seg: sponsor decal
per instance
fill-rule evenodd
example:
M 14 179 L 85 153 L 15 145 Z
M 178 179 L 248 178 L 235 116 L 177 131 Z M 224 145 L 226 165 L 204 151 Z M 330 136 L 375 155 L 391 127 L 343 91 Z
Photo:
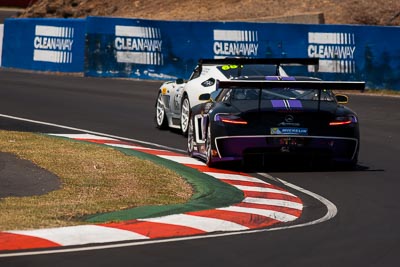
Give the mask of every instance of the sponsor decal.
M 74 40 L 74 27 L 61 27 L 40 25 L 36 25 L 35 30 L 34 46 L 33 59 L 35 61 L 50 62 L 55 63 L 72 63 L 73 57 L 72 51 Z
M 128 63 L 152 65 L 163 65 L 162 46 L 161 32 L 159 28 L 147 27 L 131 26 L 115 25 L 115 36 L 114 44 L 116 51 L 116 58 L 118 63 Z
M 308 56 L 313 57 L 320 58 L 319 65 L 319 72 L 336 73 L 355 73 L 355 53 L 356 49 L 355 40 L 355 34 L 342 32 L 336 33 L 314 32 L 308 32 Z M 310 66 L 308 71 L 313 72 L 314 68 Z
M 285 128 L 279 127 L 281 128 L 270 128 L 270 134 L 273 135 L 308 135 L 308 129 L 306 128 L 295 128 L 289 127 Z
M 214 54 L 214 58 L 222 58 L 236 56 L 252 57 L 256 57 L 258 53 L 258 46 L 259 48 L 258 39 L 258 31 L 236 30 L 221 30 L 215 29 L 213 33 L 214 37 L 213 50 Z
M 217 81 L 213 78 L 209 78 L 209 79 L 201 83 L 202 86 L 204 87 L 208 87 L 213 86 L 216 82 Z

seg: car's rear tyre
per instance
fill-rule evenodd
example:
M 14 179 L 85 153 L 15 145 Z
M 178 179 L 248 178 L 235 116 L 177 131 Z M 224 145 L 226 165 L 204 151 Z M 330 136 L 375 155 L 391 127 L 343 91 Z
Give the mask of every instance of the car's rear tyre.
M 213 161 L 212 152 L 212 142 L 211 129 L 210 125 L 208 125 L 207 130 L 207 135 L 205 143 L 206 155 L 206 165 L 209 167 L 213 167 L 215 166 L 215 162 Z
M 157 128 L 161 129 L 165 129 L 168 127 L 168 123 L 164 106 L 162 99 L 162 95 L 160 91 L 157 98 L 157 99 L 155 115 L 155 123 Z
M 187 137 L 188 131 L 190 120 L 191 111 L 190 108 L 190 104 L 189 99 L 187 95 L 184 95 L 184 96 L 181 103 L 181 122 L 180 122 L 182 134 Z
M 188 147 L 187 148 L 188 155 L 191 157 L 193 156 L 194 146 L 194 129 L 193 120 L 190 120 L 188 132 L 187 143 Z

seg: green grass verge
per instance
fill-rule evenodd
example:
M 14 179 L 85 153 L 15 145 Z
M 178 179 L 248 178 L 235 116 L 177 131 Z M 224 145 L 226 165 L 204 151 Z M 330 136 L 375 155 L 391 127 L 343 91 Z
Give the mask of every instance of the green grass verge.
M 78 225 L 82 224 L 121 221 L 139 218 L 146 218 L 190 211 L 215 208 L 239 202 L 243 199 L 242 192 L 209 176 L 187 167 L 158 157 L 127 149 L 116 149 L 107 146 L 38 134 L 7 131 L 0 131 L 0 151 L 15 154 L 19 158 L 29 160 L 39 167 L 54 174 L 60 178 L 61 189 L 39 195 L 24 197 L 8 197 L 0 199 L 0 231 L 45 228 Z
M 192 211 L 210 209 L 228 206 L 242 201 L 244 197 L 242 191 L 239 190 L 210 176 L 193 169 L 172 161 L 166 160 L 156 156 L 128 149 L 118 148 L 121 151 L 129 155 L 152 161 L 158 165 L 163 166 L 174 171 L 186 179 L 195 189 L 195 193 L 187 203 L 183 204 L 179 204 L 159 206 L 152 206 L 140 207 L 91 216 L 85 221 L 100 223 L 99 222 L 111 221 L 128 220 L 142 218 L 156 217 Z

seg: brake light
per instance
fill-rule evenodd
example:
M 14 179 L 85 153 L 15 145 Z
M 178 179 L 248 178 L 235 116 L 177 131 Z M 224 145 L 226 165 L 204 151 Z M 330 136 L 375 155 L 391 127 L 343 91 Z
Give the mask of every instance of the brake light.
M 348 125 L 353 123 L 357 123 L 357 118 L 354 116 L 345 116 L 341 117 L 336 117 L 335 120 L 330 122 L 329 125 L 331 126 L 335 126 Z
M 215 121 L 221 121 L 221 122 L 230 124 L 247 125 L 248 123 L 248 122 L 239 117 L 235 115 L 231 115 L 227 114 L 225 115 L 219 114 L 218 113 L 215 117 Z
M 239 124 L 246 125 L 247 123 L 246 121 L 239 119 L 234 120 L 230 119 L 221 119 L 222 122 L 226 123 L 235 124 Z
M 329 123 L 330 126 L 334 126 L 343 125 L 351 124 L 353 122 L 350 120 L 346 120 L 348 121 L 334 121 Z

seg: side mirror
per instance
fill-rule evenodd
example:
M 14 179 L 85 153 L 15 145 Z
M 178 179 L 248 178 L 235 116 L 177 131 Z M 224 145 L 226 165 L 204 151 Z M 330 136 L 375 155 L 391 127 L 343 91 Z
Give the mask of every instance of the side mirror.
M 181 78 L 177 78 L 179 79 L 176 79 L 175 83 L 176 81 L 176 84 L 183 84 L 184 83 L 184 79 Z
M 336 99 L 339 104 L 347 104 L 349 99 L 346 95 L 342 95 L 338 94 L 340 95 L 335 95 Z
M 205 94 L 201 94 L 199 97 L 199 100 L 202 101 L 206 101 L 211 99 L 211 95 L 208 93 L 203 93 Z

